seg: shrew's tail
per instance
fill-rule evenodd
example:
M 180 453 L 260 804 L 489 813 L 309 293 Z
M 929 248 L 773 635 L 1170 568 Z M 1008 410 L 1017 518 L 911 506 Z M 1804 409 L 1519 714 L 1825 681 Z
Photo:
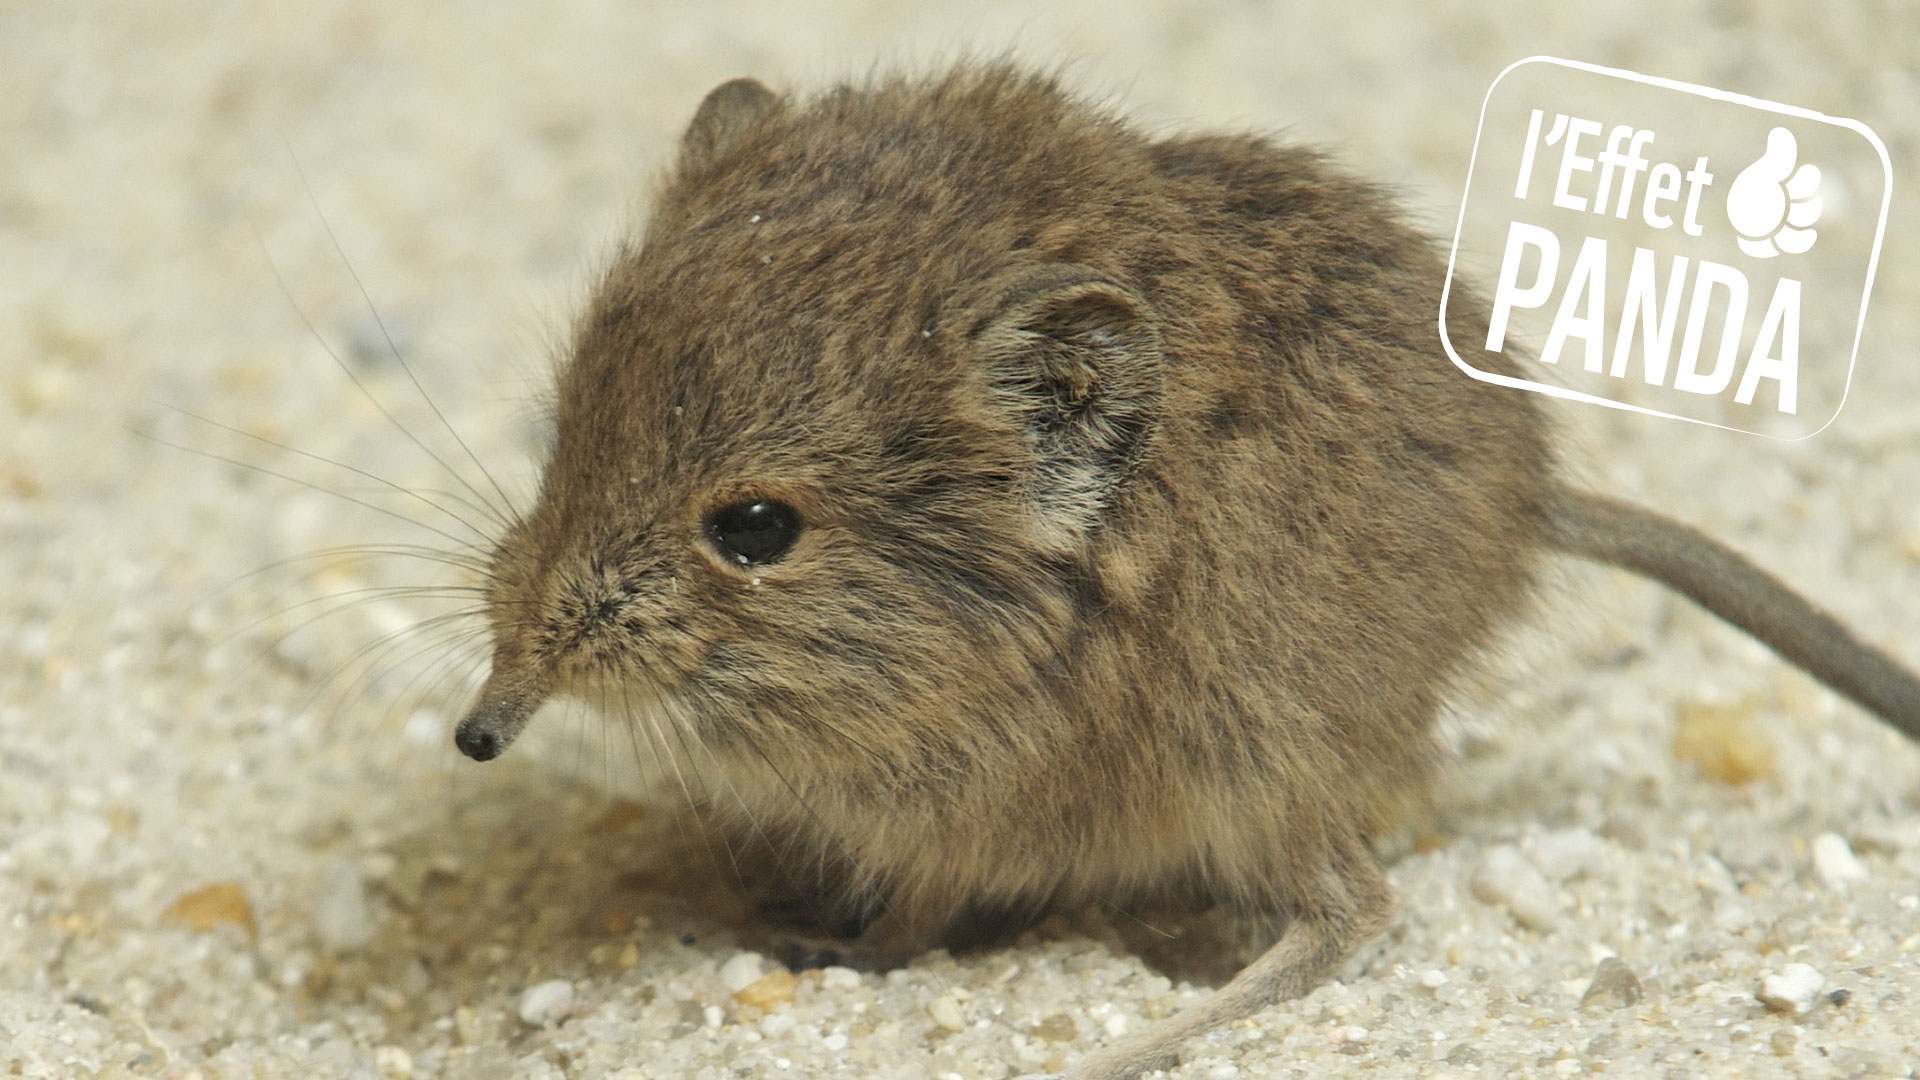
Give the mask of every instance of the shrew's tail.
M 1549 511 L 1549 539 L 1561 551 L 1626 569 L 1665 584 L 1721 618 L 1747 632 L 1830 687 L 1883 718 L 1913 740 L 1920 741 L 1920 679 L 1885 652 L 1859 639 L 1845 626 L 1737 552 L 1697 530 L 1637 506 L 1592 493 L 1560 489 Z

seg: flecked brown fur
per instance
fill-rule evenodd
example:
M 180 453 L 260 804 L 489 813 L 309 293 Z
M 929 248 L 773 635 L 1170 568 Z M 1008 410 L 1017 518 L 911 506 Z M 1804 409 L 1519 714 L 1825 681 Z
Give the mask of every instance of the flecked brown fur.
M 1430 727 L 1450 685 L 1527 602 L 1535 562 L 1553 544 L 1582 549 L 1555 527 L 1555 462 L 1537 397 L 1461 376 L 1436 340 L 1442 262 L 1381 195 L 1303 150 L 1245 136 L 1150 139 L 1039 76 L 990 65 L 923 80 L 896 78 L 794 104 L 745 79 L 723 85 L 701 107 L 641 238 L 616 256 L 582 319 L 558 388 L 557 439 L 536 504 L 501 541 L 491 572 L 494 671 L 460 742 L 476 758 L 497 755 L 543 699 L 564 692 L 602 703 L 738 826 L 762 838 L 865 935 L 875 957 L 899 960 L 994 911 L 1021 918 L 1076 905 L 1223 904 L 1252 923 L 1284 929 L 1275 948 L 1189 1019 L 1087 1064 L 1086 1075 L 1121 1076 L 1166 1059 L 1178 1037 L 1297 992 L 1386 920 L 1391 903 L 1367 843 L 1394 808 L 1419 799 L 1436 758 Z M 749 498 L 795 507 L 805 527 L 784 558 L 746 568 L 721 557 L 705 524 L 716 509 Z M 1454 297 L 1462 338 L 1478 301 Z

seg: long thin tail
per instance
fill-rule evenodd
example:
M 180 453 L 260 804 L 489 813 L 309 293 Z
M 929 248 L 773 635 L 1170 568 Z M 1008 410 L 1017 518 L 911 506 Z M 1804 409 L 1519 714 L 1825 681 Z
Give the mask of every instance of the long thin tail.
M 1695 529 L 1639 507 L 1596 494 L 1562 489 L 1555 497 L 1548 516 L 1550 541 L 1566 552 L 1633 571 L 1666 584 L 1723 619 L 1749 633 L 1838 692 L 1877 714 L 1912 739 L 1920 741 L 1920 678 L 1883 651 L 1859 639 L 1842 624 L 1735 551 Z

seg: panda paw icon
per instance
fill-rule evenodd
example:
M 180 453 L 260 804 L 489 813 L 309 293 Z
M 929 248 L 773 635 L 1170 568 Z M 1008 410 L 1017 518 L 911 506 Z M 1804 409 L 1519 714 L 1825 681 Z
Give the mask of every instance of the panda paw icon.
M 1771 129 L 1764 154 L 1736 176 L 1728 192 L 1727 217 L 1737 232 L 1740 249 L 1751 257 L 1770 258 L 1780 253 L 1797 254 L 1807 251 L 1816 240 L 1816 231 L 1811 227 L 1819 218 L 1823 202 L 1815 195 L 1821 180 L 1819 168 L 1808 163 L 1795 168 L 1798 146 L 1791 132 L 1781 126 Z

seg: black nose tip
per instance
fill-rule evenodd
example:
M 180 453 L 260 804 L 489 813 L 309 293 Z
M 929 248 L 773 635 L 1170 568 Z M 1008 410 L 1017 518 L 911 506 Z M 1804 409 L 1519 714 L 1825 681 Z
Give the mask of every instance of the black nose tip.
M 500 755 L 504 748 L 502 741 L 495 732 L 464 725 L 455 733 L 455 745 L 463 754 L 476 761 L 483 762 L 492 760 Z
M 483 691 L 482 698 L 457 726 L 454 741 L 460 752 L 476 761 L 485 762 L 503 755 L 524 728 L 541 699 L 535 696 L 490 688 Z

